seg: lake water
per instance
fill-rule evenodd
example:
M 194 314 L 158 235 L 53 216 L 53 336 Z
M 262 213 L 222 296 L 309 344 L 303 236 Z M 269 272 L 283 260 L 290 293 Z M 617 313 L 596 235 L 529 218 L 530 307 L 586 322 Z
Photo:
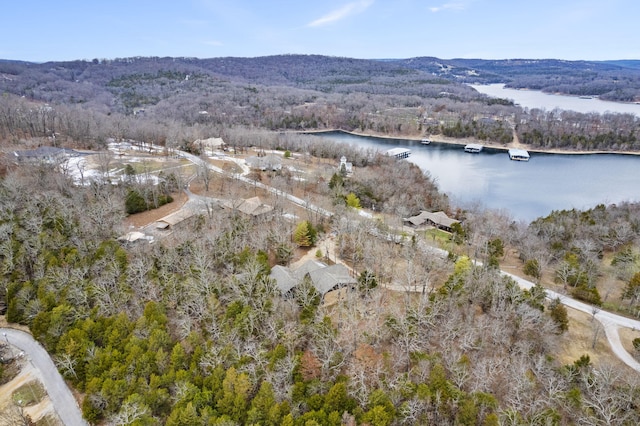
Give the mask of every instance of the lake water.
M 556 108 L 566 110 L 572 110 L 577 112 L 586 113 L 596 112 L 601 114 L 606 112 L 625 113 L 635 114 L 636 116 L 640 116 L 640 104 L 611 102 L 612 101 L 604 101 L 597 98 L 586 99 L 575 96 L 548 94 L 540 91 L 505 88 L 503 84 L 492 84 L 488 85 L 470 85 L 479 92 L 496 98 L 510 99 L 521 106 L 530 109 L 535 108 L 544 109 L 550 111 Z
M 511 161 L 505 151 L 485 148 L 480 154 L 465 153 L 461 145 L 442 144 L 433 142 L 429 145 L 421 145 L 419 141 L 393 140 L 355 136 L 342 133 L 329 133 L 320 136 L 362 147 L 371 147 L 383 151 L 397 147 L 409 148 L 412 152 L 408 160 L 418 165 L 435 179 L 441 191 L 447 193 L 454 205 L 465 207 L 478 202 L 485 207 L 509 211 L 515 220 L 531 221 L 538 217 L 546 216 L 553 210 L 577 208 L 582 209 L 590 208 L 600 203 L 609 204 L 624 201 L 640 201 L 640 157 L 629 155 L 603 154 L 575 155 L 545 154 L 531 153 L 530 162 Z

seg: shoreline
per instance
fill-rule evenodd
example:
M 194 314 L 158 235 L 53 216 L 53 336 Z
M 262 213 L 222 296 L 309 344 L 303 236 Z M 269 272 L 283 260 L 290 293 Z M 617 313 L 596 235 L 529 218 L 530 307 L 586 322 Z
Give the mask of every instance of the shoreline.
M 436 135 L 428 137 L 431 142 L 462 146 L 463 148 L 466 144 L 473 143 L 481 144 L 485 147 L 505 151 L 516 148 L 524 149 L 531 153 L 548 154 L 573 155 L 587 155 L 604 154 L 625 155 L 640 156 L 640 151 L 610 151 L 596 150 L 592 151 L 588 150 L 546 149 L 529 148 L 524 144 L 517 143 L 502 144 L 491 142 L 483 141 L 471 138 L 458 139 L 445 137 L 440 135 Z M 329 129 L 327 130 L 319 130 L 297 131 L 294 133 L 313 134 L 338 132 L 355 136 L 391 140 L 404 140 L 420 142 L 423 138 L 408 136 L 399 137 L 382 134 L 365 133 L 350 131 L 339 129 Z

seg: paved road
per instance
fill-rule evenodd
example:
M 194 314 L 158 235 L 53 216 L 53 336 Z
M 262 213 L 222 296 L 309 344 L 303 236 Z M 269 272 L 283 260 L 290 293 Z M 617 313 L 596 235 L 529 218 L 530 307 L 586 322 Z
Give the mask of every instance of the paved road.
M 228 173 L 220 168 L 208 163 L 206 163 L 199 157 L 183 151 L 175 151 L 180 155 L 186 159 L 199 166 L 206 165 L 211 170 L 217 173 L 225 175 L 259 188 L 263 189 L 277 196 L 281 196 L 289 201 L 306 209 L 317 213 L 327 217 L 332 217 L 333 213 L 318 206 L 313 205 L 307 201 L 278 189 L 248 178 L 241 174 Z
M 636 330 L 640 330 L 640 321 L 636 320 L 598 309 L 594 310 L 593 306 L 559 293 L 552 290 L 546 289 L 546 298 L 553 299 L 559 298 L 564 305 L 582 312 L 592 315 L 602 324 L 609 343 L 613 351 L 625 364 L 639 372 L 640 372 L 640 363 L 634 359 L 632 355 L 625 349 L 620 340 L 618 329 L 622 327 Z M 515 280 L 521 288 L 529 289 L 534 286 L 534 283 L 503 271 L 503 274 L 508 276 Z
M 69 388 L 58 371 L 51 358 L 44 348 L 29 334 L 19 330 L 4 328 L 0 328 L 1 338 L 6 341 L 11 345 L 20 349 L 35 368 L 39 371 L 42 382 L 53 404 L 55 411 L 65 426 L 83 426 L 87 425 L 82 416 L 80 409 Z
M 640 364 L 624 347 L 620 339 L 618 330 L 622 327 L 634 330 L 640 330 L 640 321 L 636 320 L 599 309 L 594 309 L 593 305 L 588 304 L 549 289 L 545 289 L 546 297 L 551 300 L 558 298 L 566 306 L 594 316 L 602 325 L 612 350 L 617 357 L 628 366 L 639 372 L 640 372 Z M 501 270 L 502 274 L 511 278 L 523 289 L 531 289 L 535 284 L 530 281 Z M 448 253 L 444 250 L 430 246 L 422 241 L 419 241 L 419 248 L 425 252 L 439 256 L 446 256 Z M 474 263 L 481 266 L 482 262 L 476 261 Z
M 624 347 L 620 340 L 618 329 L 624 327 L 631 329 L 640 330 L 640 321 L 635 320 L 605 311 L 599 310 L 595 312 L 592 306 L 572 298 L 547 289 L 546 294 L 547 298 L 552 299 L 559 298 L 564 305 L 594 316 L 603 326 L 605 333 L 613 352 L 626 364 L 640 373 L 640 365 Z M 292 195 L 277 189 L 252 180 L 241 174 L 233 174 L 235 178 L 268 191 L 284 198 L 309 210 L 314 211 L 327 217 L 331 217 L 333 213 Z M 534 283 L 506 272 L 502 271 L 503 274 L 508 276 L 515 280 L 521 288 L 528 289 L 534 286 Z M 178 151 L 182 156 L 197 165 L 205 164 L 201 158 L 182 151 Z M 421 247 L 424 251 L 443 256 L 448 255 L 446 251 L 432 247 L 422 243 Z M 206 163 L 209 169 L 221 174 L 232 175 L 210 164 Z M 385 235 L 375 235 L 390 240 L 397 240 L 397 235 L 390 233 Z

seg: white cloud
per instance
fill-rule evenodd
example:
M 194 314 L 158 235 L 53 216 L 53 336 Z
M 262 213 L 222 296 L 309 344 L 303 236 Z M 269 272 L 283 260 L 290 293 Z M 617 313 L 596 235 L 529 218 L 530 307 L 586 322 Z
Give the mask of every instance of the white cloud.
M 373 4 L 373 0 L 360 0 L 360 1 L 348 3 L 341 7 L 307 24 L 308 27 L 318 27 L 325 26 L 346 18 L 349 16 L 363 12 Z
M 429 7 L 430 11 L 435 13 L 438 12 L 446 10 L 462 10 L 466 9 L 468 5 L 464 2 L 449 2 L 451 3 L 446 3 L 439 6 Z

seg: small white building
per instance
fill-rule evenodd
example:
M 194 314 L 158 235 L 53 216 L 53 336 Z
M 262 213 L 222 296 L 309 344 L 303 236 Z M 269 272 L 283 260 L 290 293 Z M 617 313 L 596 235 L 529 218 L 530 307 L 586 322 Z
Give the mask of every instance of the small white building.
M 341 173 L 344 169 L 345 174 L 351 174 L 353 171 L 353 165 L 351 162 L 347 162 L 347 158 L 343 155 L 340 159 L 339 170 Z

